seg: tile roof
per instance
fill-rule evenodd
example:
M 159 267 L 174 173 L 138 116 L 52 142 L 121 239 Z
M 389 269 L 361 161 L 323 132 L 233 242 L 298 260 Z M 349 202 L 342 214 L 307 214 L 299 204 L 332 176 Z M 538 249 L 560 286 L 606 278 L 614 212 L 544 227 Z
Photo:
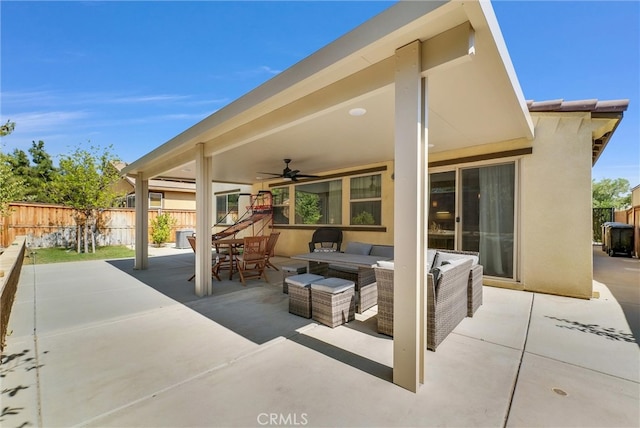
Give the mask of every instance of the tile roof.
M 561 99 L 555 100 L 539 101 L 527 100 L 527 105 L 530 112 L 579 112 L 583 111 L 594 112 L 621 112 L 626 111 L 629 103 L 629 99 L 612 100 L 602 101 L 595 99 L 568 101 Z
M 555 100 L 539 101 L 527 100 L 527 104 L 529 112 L 586 112 L 602 114 L 600 117 L 607 117 L 616 120 L 616 122 L 612 129 L 602 135 L 594 135 L 592 142 L 592 165 L 594 165 L 604 149 L 622 118 L 623 112 L 627 110 L 629 103 L 629 99 L 612 100 L 602 101 L 595 99 L 568 101 L 561 99 Z

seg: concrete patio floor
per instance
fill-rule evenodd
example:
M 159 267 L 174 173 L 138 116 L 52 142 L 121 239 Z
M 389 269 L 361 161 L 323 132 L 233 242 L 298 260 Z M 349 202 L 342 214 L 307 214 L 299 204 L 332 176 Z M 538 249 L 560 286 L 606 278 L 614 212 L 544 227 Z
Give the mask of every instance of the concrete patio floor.
M 288 296 L 282 293 L 280 272 L 269 271 L 269 282 L 251 280 L 243 287 L 239 281 L 214 282 L 214 295 L 202 299 L 195 296 L 192 282 L 186 282 L 194 270 L 192 250 L 151 249 L 150 269 L 134 272 L 132 259 L 43 265 L 25 264 L 11 316 L 7 344 L 2 360 L 2 410 L 0 425 L 8 427 L 67 427 L 71 426 L 122 427 L 332 426 L 339 427 L 441 426 L 488 427 L 559 426 L 636 427 L 640 425 L 640 352 L 621 308 L 604 283 L 593 282 L 599 297 L 589 301 L 488 287 L 484 287 L 484 304 L 473 318 L 466 318 L 435 352 L 427 352 L 426 382 L 416 395 L 391 383 L 393 340 L 376 332 L 375 307 L 346 325 L 332 329 L 288 313 Z M 640 275 L 640 260 L 630 260 L 629 275 Z M 276 266 L 289 259 L 276 258 Z

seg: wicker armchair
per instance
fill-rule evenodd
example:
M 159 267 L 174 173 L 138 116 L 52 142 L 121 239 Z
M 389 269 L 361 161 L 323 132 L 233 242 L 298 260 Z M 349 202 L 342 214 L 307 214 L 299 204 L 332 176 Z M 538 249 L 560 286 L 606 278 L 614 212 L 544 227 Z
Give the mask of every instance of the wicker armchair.
M 467 288 L 470 269 L 473 263 L 471 258 L 440 267 L 437 279 L 433 273 L 428 273 L 427 288 L 427 349 L 435 351 L 437 347 L 466 316 L 467 312 Z M 394 271 L 389 269 L 374 268 L 378 288 L 378 331 L 383 334 L 393 336 L 393 283 Z
M 474 256 L 475 260 L 471 268 L 468 283 L 468 291 L 467 316 L 471 318 L 483 302 L 483 266 L 478 263 L 479 252 L 469 251 L 459 251 L 438 249 L 437 251 L 435 260 L 436 266 L 442 259 L 444 254 L 461 255 Z M 443 253 L 443 255 L 439 256 L 437 254 L 439 253 Z

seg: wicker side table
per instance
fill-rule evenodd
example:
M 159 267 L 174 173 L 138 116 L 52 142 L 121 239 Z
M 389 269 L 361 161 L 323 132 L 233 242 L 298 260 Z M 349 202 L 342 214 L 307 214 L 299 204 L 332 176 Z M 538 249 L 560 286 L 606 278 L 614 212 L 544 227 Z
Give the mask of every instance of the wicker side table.
M 322 280 L 316 281 L 311 284 L 312 318 L 320 323 L 333 328 L 355 319 L 355 285 L 353 281 L 346 280 L 338 278 L 327 278 Z
M 288 286 L 289 302 L 289 312 L 293 314 L 306 318 L 311 318 L 312 314 L 312 306 L 310 285 L 315 281 L 324 279 L 324 277 L 317 275 L 304 273 L 303 274 L 288 276 L 285 280 Z
M 300 274 L 307 273 L 307 263 L 303 262 L 292 262 L 285 265 L 281 266 L 283 276 L 282 281 L 283 289 L 283 293 L 288 294 L 288 285 L 286 281 L 286 278 L 291 276 Z

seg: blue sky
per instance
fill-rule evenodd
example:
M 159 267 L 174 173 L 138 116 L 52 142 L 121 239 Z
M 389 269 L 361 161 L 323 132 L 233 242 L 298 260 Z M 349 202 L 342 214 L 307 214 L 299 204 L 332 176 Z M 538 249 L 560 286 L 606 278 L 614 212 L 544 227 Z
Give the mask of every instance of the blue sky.
M 38 2 L 0 1 L 1 33 L 0 121 L 16 121 L 16 132 L 0 141 L 4 153 L 17 148 L 27 151 L 33 140 L 44 140 L 47 152 L 55 156 L 87 142 L 103 147 L 110 146 L 123 161 L 133 161 L 390 6 L 393 2 L 372 1 L 266 2 Z M 494 1 L 493 6 L 526 100 L 630 99 L 630 107 L 593 171 L 594 179 L 626 177 L 633 186 L 640 184 L 640 3 L 636 1 L 569 1 Z

